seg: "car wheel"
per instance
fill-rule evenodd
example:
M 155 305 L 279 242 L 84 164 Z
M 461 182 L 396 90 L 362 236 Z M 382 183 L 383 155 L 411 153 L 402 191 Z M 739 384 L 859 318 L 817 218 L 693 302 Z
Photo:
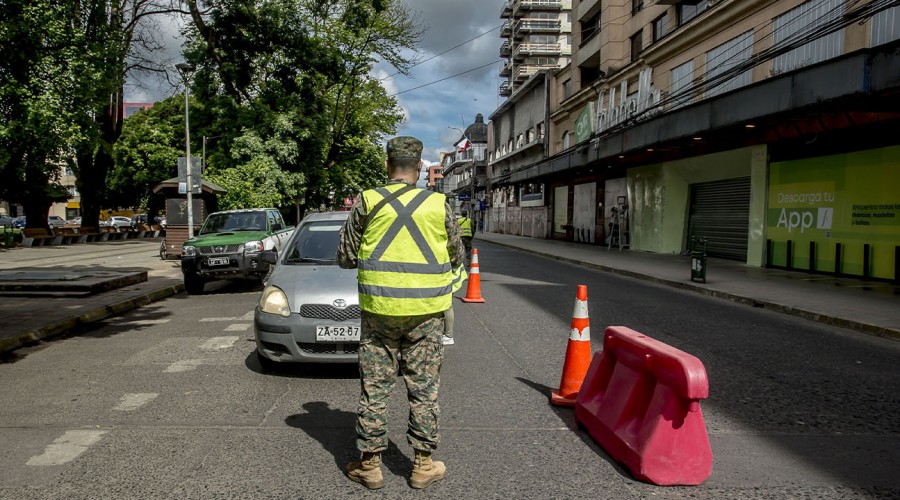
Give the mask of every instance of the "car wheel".
M 193 295 L 198 295 L 203 293 L 204 286 L 204 282 L 202 278 L 195 273 L 184 273 L 184 287 L 188 294 Z
M 278 371 L 280 367 L 280 363 L 271 360 L 263 355 L 257 350 L 256 353 L 258 361 L 260 367 L 263 372 L 273 372 Z

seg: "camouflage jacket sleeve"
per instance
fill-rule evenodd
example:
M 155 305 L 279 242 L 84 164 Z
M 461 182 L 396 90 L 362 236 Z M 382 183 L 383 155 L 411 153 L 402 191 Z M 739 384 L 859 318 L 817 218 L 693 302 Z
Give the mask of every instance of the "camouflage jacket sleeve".
M 455 269 L 464 264 L 465 250 L 460 235 L 460 229 L 456 219 L 450 206 L 445 203 L 445 224 L 448 237 L 447 247 L 452 267 Z
M 336 259 L 337 263 L 341 268 L 348 269 L 357 268 L 358 260 L 358 253 L 360 248 L 362 237 L 362 224 L 366 215 L 366 211 L 361 195 L 358 200 L 353 204 L 350 214 L 340 232 L 340 239 Z

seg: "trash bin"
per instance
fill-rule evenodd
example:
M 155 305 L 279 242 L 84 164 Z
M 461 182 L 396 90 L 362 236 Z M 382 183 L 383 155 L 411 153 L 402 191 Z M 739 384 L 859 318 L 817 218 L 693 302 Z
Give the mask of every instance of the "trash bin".
M 691 259 L 691 281 L 697 282 L 706 283 L 707 255 L 707 239 L 695 237 L 692 238 Z
M 3 243 L 6 248 L 12 248 L 14 241 L 14 234 L 10 227 L 3 227 Z

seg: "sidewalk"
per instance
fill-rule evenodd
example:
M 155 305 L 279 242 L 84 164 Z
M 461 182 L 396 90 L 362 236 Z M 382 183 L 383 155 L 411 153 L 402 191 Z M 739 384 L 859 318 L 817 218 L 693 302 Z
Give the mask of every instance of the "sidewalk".
M 690 281 L 690 256 L 656 254 L 628 250 L 608 249 L 604 246 L 548 240 L 494 233 L 476 233 L 473 245 L 477 249 L 479 242 L 488 242 L 518 249 L 542 256 L 716 297 L 828 324 L 900 341 L 900 286 L 884 283 L 797 272 L 751 267 L 741 263 L 722 259 L 709 259 L 705 284 Z M 491 263 L 479 263 L 489 273 Z
M 0 355 L 27 344 L 74 330 L 89 324 L 142 306 L 180 292 L 183 288 L 179 263 L 175 260 L 164 261 L 159 258 L 159 238 L 120 241 L 0 250 L 0 272 L 30 272 L 34 275 L 59 276 L 60 281 L 80 271 L 96 274 L 106 272 L 134 272 L 146 274 L 146 280 L 83 297 L 30 297 L 23 294 L 16 296 L 0 295 Z

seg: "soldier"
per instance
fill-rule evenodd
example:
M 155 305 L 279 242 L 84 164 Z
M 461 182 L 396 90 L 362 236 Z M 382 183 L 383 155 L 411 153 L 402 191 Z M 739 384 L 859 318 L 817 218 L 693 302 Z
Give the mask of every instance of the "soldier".
M 472 246 L 474 235 L 471 219 L 468 218 L 468 212 L 464 210 L 461 212 L 461 216 L 457 221 L 460 227 L 460 236 L 464 245 L 466 254 L 466 262 L 467 266 L 471 264 Z
M 461 265 L 463 252 L 456 222 L 443 194 L 415 188 L 421 166 L 422 142 L 412 137 L 396 137 L 387 142 L 387 170 L 390 181 L 386 186 L 364 191 L 351 208 L 351 213 L 341 232 L 337 261 L 342 268 L 357 268 L 362 325 L 359 353 L 361 387 L 356 428 L 358 449 L 362 452 L 362 460 L 348 463 L 348 478 L 371 489 L 381 488 L 384 484 L 381 469 L 381 452 L 387 448 L 386 406 L 399 369 L 407 385 L 410 412 L 407 440 L 415 451 L 414 465 L 409 483 L 412 488 L 424 488 L 445 476 L 444 463 L 431 460 L 439 441 L 439 406 L 437 401 L 443 352 L 442 340 L 444 313 L 452 304 L 452 270 Z

